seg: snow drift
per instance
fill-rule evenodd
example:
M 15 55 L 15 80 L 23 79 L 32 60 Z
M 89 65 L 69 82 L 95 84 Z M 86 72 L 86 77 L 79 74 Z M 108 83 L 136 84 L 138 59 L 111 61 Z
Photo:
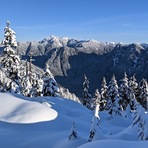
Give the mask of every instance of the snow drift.
M 45 121 L 49 121 L 55 119 L 58 115 L 58 113 L 54 110 L 48 106 L 42 105 L 41 103 L 28 101 L 20 99 L 15 97 L 10 94 L 3 93 L 0 93 L 0 120 L 2 121 L 14 123 L 31 123 Z

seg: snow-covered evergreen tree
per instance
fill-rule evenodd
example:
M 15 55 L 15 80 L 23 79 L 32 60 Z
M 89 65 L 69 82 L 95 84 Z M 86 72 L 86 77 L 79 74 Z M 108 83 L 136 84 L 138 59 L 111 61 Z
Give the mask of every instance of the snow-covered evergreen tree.
M 20 59 L 18 55 L 16 55 L 15 51 L 9 46 L 7 46 L 4 50 L 2 54 L 2 56 L 1 60 L 2 66 L 6 72 L 6 75 L 13 80 L 18 80 L 18 76 L 19 78 L 18 74 L 20 63 Z
M 21 85 L 21 92 L 24 96 L 31 97 L 31 93 L 32 85 L 31 83 L 28 75 L 24 75 L 26 76 L 22 77 L 20 87 Z
M 37 98 L 37 96 L 43 96 L 43 79 L 39 76 L 37 80 L 36 79 L 35 92 L 34 94 Z
M 136 100 L 134 92 L 129 89 L 129 98 L 128 96 L 129 100 L 129 101 L 125 110 L 125 117 L 131 119 L 132 117 L 132 110 L 135 110 L 135 106 L 134 105 Z
M 100 136 L 102 136 L 102 134 L 99 124 L 100 124 L 99 109 L 100 105 L 99 101 L 100 97 L 99 96 L 96 100 L 95 111 L 94 116 L 92 117 L 90 130 L 89 137 L 88 141 L 91 142 L 94 138 L 96 134 Z
M 105 110 L 106 109 L 106 105 L 108 96 L 108 89 L 105 77 L 103 77 L 103 79 L 101 87 L 101 99 L 100 110 Z
M 80 100 L 79 99 L 76 95 L 72 93 L 67 89 L 61 86 L 60 86 L 59 90 L 60 88 L 60 96 L 66 98 L 71 99 L 69 100 L 73 100 L 80 103 Z
M 6 23 L 6 26 L 4 30 L 4 38 L 3 43 L 5 46 L 9 46 L 8 45 L 13 48 L 13 47 L 17 47 L 16 37 L 15 34 L 16 34 L 10 27 L 10 23 L 8 20 Z
M 43 78 L 42 80 L 41 75 L 36 72 L 35 69 L 31 63 L 26 60 L 21 66 L 22 66 L 21 69 L 20 85 L 21 92 L 24 96 L 31 97 L 43 96 Z
M 121 83 L 119 88 L 119 92 L 121 100 L 121 102 L 119 103 L 121 103 L 124 110 L 125 110 L 130 101 L 130 94 L 129 89 L 130 91 L 128 84 L 128 80 L 127 75 L 125 72 L 123 79 L 122 78 Z
M 119 104 L 119 99 L 117 98 L 116 97 L 114 102 L 113 102 L 110 110 L 111 114 L 111 118 L 112 118 L 118 115 L 122 115 L 122 111 L 123 111 L 121 106 Z
M 37 97 L 38 96 L 37 93 L 38 95 L 37 90 L 39 86 L 37 85 L 39 85 L 38 82 L 39 84 L 40 79 L 37 74 L 38 73 L 35 73 L 32 69 L 31 74 L 29 74 L 29 80 L 31 84 L 32 87 L 30 92 L 30 96 L 33 97 Z M 44 80 L 41 80 L 41 82 L 42 81 Z M 42 83 L 43 83 L 44 82 L 42 82 Z M 43 87 L 43 84 L 42 85 Z
M 10 27 L 10 23 L 11 22 L 7 21 L 7 25 L 4 31 L 5 31 L 5 33 L 3 43 L 5 46 L 4 50 L 2 54 L 1 61 L 1 65 L 3 70 L 8 78 L 10 78 L 12 82 L 10 82 L 10 83 L 6 85 L 9 86 L 7 85 L 11 86 L 9 88 L 11 89 L 7 89 L 10 91 L 15 89 L 13 88 L 16 87 L 15 90 L 18 89 L 19 85 L 19 81 L 18 83 L 19 78 L 19 74 L 20 60 L 19 56 L 16 53 L 16 49 L 15 49 L 17 45 L 15 34 L 15 33 Z
M 136 98 L 137 98 L 138 89 L 138 85 L 137 81 L 135 77 L 135 75 L 134 75 L 130 78 L 129 83 L 129 87 L 130 91 L 134 93 Z
M 133 126 L 134 126 L 140 121 L 140 117 L 141 115 L 139 113 L 140 108 L 141 110 L 141 106 L 137 101 L 135 97 L 135 94 L 132 92 L 130 96 L 131 96 L 131 101 L 132 99 L 131 103 L 132 101 L 134 111 L 133 122 Z
M 136 126 L 137 131 L 137 135 L 139 136 L 137 136 L 139 140 L 148 140 L 148 133 L 147 129 L 148 131 L 148 127 L 147 116 L 146 118 L 147 114 L 145 114 L 145 110 L 144 109 L 136 100 L 135 98 L 134 105 L 135 112 L 134 115 L 132 127 L 133 125 L 133 127 Z
M 94 98 L 92 98 L 93 101 L 92 102 L 91 109 L 92 107 L 94 111 L 96 106 L 98 103 L 99 105 L 98 104 L 99 108 L 100 111 L 101 101 L 101 96 L 98 89 L 96 89 L 94 94 Z
M 138 101 L 145 109 L 146 110 L 148 111 L 148 84 L 146 80 L 147 79 L 142 79 L 141 83 L 140 81 L 139 90 L 138 88 L 139 91 L 137 99 Z
M 119 103 L 120 103 L 120 102 L 119 98 L 120 100 L 118 89 L 118 85 L 114 75 L 113 76 L 110 82 L 109 81 L 108 92 L 108 100 L 107 104 L 109 107 L 109 112 L 111 115 L 111 117 L 113 117 L 117 115 L 121 115 L 122 108 Z
M 98 89 L 96 89 L 94 94 L 95 100 L 95 107 L 97 103 L 98 105 L 99 103 L 99 107 L 100 109 L 101 97 L 101 96 Z
M 9 91 L 12 92 L 19 93 L 19 89 L 18 85 L 9 78 L 7 77 L 4 70 L 2 69 L 0 69 L 0 90 L 1 92 L 5 92 Z
M 87 75 L 84 75 L 84 79 L 83 88 L 83 105 L 90 109 L 91 109 L 92 97 L 90 93 L 89 92 L 89 81 L 86 76 Z
M 99 125 L 99 118 L 95 116 L 94 115 L 91 122 L 91 126 L 89 136 L 88 142 L 89 140 L 89 142 L 92 141 L 96 133 L 97 129 Z
M 78 134 L 77 134 L 75 122 L 73 122 L 72 127 L 70 133 L 70 135 L 68 137 L 68 141 L 71 140 L 77 139 L 78 138 Z
M 2 92 L 4 87 L 4 75 L 2 70 L 0 68 L 0 92 Z
M 60 92 L 59 89 L 58 85 L 56 81 L 57 80 L 55 80 L 53 75 L 49 69 L 49 67 L 47 64 L 46 67 L 45 71 L 43 75 L 43 82 L 44 80 L 43 89 L 43 95 L 46 96 L 58 96 Z

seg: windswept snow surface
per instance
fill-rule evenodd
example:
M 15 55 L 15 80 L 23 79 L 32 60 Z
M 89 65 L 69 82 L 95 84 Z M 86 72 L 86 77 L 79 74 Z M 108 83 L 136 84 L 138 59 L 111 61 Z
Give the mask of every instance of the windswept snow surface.
M 138 148 L 146 148 L 148 145 L 148 141 L 138 141 L 137 136 L 137 129 L 131 126 L 132 122 L 132 118 L 127 118 L 117 117 L 111 120 L 110 117 L 106 112 L 102 112 L 99 114 L 100 118 L 100 126 L 103 137 L 103 140 L 97 132 L 92 142 L 88 142 L 89 131 L 91 124 L 91 120 L 94 113 L 86 108 L 81 104 L 71 100 L 63 98 L 57 97 L 44 97 L 30 98 L 24 97 L 20 95 L 4 93 L 0 93 L 0 148 L 63 148 L 75 148 L 80 147 L 85 148 L 89 147 L 94 148 L 106 148 L 110 147 L 115 148 L 119 147 Z M 75 122 L 76 127 L 76 131 L 78 135 L 78 139 L 68 140 L 68 138 L 73 122 Z

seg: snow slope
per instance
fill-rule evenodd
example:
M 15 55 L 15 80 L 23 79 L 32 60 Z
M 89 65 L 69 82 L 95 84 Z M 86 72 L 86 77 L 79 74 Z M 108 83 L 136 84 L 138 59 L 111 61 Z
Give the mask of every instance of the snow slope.
M 83 145 L 77 148 L 98 148 L 96 147 L 101 148 L 110 148 L 108 147 L 113 148 L 147 148 L 148 146 L 148 141 L 146 142 L 138 141 L 134 142 L 136 141 L 129 141 L 113 140 L 99 140 L 101 141 L 96 141 L 89 143 Z
M 45 148 L 62 147 L 58 145 L 62 142 L 63 146 L 69 144 L 67 140 L 73 121 L 76 121 L 76 126 L 79 125 L 79 130 L 82 131 L 83 136 L 83 130 L 88 132 L 89 128 L 89 124 L 85 124 L 91 115 L 89 110 L 84 107 L 80 104 L 71 100 L 67 99 L 52 97 L 47 97 L 31 98 L 26 98 L 22 96 L 3 93 L 0 93 L 0 147 L 7 148 L 15 147 L 16 148 L 33 148 L 31 147 L 40 148 Z M 81 143 L 85 143 L 87 141 L 83 139 Z
M 51 108 L 46 106 L 46 107 L 41 104 L 37 102 L 33 102 L 20 99 L 15 97 L 10 94 L 2 93 L 4 94 L 0 94 L 0 120 L 5 122 L 18 123 L 31 123 L 43 121 L 48 121 L 52 120 L 56 118 L 58 114 L 56 111 Z
M 132 120 L 127 118 L 127 119 L 120 117 L 111 120 L 106 112 L 100 112 L 100 127 L 103 135 L 103 139 L 99 138 L 101 137 L 97 133 L 92 142 L 88 142 L 89 132 L 91 124 L 91 120 L 94 113 L 80 104 L 74 101 L 67 99 L 56 97 L 49 97 L 27 98 L 22 96 L 14 94 L 0 93 L 0 148 L 35 148 L 75 148 L 79 147 L 85 148 L 89 147 L 98 148 L 96 147 L 103 148 L 111 147 L 114 148 L 121 147 L 136 148 L 146 148 L 148 144 L 147 140 L 143 142 L 137 140 L 137 130 L 131 126 Z M 76 128 L 78 135 L 78 139 L 68 141 L 68 138 L 73 122 L 75 122 Z

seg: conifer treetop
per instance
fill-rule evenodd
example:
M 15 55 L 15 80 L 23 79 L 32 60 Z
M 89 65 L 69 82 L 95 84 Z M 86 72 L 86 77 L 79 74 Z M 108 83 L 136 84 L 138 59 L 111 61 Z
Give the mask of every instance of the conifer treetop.
M 6 22 L 7 27 L 9 28 L 10 26 L 10 21 L 8 19 Z
M 16 34 L 10 27 L 10 21 L 7 20 L 6 22 L 6 26 L 4 30 L 4 37 L 3 44 L 6 46 L 17 47 L 17 43 L 15 34 Z

